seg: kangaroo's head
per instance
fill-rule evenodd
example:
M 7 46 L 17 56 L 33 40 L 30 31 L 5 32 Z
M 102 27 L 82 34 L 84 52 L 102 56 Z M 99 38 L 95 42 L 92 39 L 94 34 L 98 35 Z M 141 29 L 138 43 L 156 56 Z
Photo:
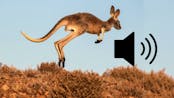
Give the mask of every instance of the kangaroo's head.
M 120 30 L 121 28 L 120 22 L 118 18 L 118 17 L 120 14 L 120 10 L 119 9 L 115 10 L 114 6 L 111 6 L 110 12 L 111 18 L 110 19 L 110 23 L 112 23 L 112 25 L 115 29 Z

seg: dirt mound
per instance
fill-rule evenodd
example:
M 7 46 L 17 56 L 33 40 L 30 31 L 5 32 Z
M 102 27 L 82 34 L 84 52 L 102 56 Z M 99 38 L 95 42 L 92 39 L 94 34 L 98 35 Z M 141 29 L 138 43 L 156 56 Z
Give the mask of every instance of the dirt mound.
M 145 98 L 149 97 L 168 98 L 174 98 L 174 80 L 170 77 L 165 74 L 163 70 L 156 73 L 152 72 L 150 73 L 146 73 L 140 70 L 135 67 L 121 67 L 115 68 L 111 70 L 107 70 L 102 76 L 97 73 L 91 72 L 83 72 L 79 70 L 74 71 L 70 72 L 58 67 L 55 63 L 43 63 L 35 70 L 30 69 L 22 71 L 15 68 L 4 65 L 0 67 L 0 97 L 9 98 Z

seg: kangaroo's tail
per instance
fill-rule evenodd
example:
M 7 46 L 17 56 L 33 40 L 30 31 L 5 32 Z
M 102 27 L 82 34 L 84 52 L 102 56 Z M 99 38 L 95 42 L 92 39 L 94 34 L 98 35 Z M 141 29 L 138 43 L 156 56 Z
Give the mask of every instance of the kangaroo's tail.
M 64 21 L 62 20 L 60 20 L 48 33 L 44 36 L 40 38 L 36 39 L 31 37 L 24 32 L 21 32 L 24 37 L 29 40 L 33 42 L 39 42 L 37 43 L 42 42 L 46 40 L 52 35 L 62 26 L 66 25 Z

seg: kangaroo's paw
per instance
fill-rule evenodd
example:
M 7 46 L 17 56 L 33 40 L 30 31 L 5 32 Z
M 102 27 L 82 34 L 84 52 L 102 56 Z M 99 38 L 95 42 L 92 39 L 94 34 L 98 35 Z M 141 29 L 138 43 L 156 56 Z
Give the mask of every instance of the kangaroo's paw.
M 103 41 L 101 40 L 96 40 L 95 43 L 97 44 Z

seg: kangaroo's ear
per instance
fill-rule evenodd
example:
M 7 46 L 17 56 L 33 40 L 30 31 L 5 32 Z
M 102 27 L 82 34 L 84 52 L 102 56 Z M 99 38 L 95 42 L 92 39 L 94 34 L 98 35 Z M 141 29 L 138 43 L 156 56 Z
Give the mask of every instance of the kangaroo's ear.
M 114 16 L 115 10 L 114 6 L 112 4 L 110 11 L 110 15 L 113 16 Z
M 117 18 L 120 14 L 120 9 L 117 9 L 115 12 L 114 17 Z

